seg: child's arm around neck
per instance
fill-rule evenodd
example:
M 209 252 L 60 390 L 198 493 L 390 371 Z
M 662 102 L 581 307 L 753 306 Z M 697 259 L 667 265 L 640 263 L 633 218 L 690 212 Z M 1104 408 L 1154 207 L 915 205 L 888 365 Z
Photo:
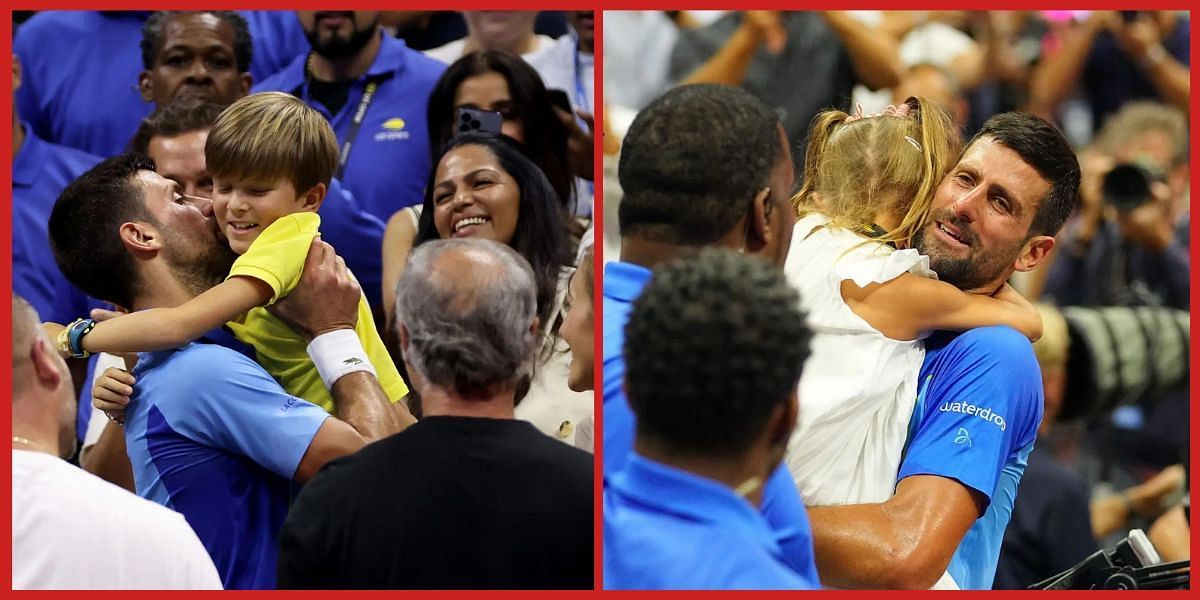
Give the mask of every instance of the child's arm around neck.
M 1035 307 L 1006 283 L 992 296 L 967 293 L 945 282 L 906 273 L 882 284 L 874 283 L 862 288 L 848 280 L 841 282 L 842 297 L 852 310 L 885 336 L 899 340 L 915 340 L 923 333 L 934 330 L 964 331 L 972 328 L 1005 324 L 1016 329 L 1034 342 L 1042 336 L 1042 321 Z
M 215 286 L 183 304 L 172 308 L 154 308 L 125 315 L 99 323 L 81 340 L 83 349 L 89 352 L 139 352 L 171 349 L 185 345 L 256 307 L 264 305 L 272 299 L 273 291 L 267 284 L 251 277 L 235 276 Z

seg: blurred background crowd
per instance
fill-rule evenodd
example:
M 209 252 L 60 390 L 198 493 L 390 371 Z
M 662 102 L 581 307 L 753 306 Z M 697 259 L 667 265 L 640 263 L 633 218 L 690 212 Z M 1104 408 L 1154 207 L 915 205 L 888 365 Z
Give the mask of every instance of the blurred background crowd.
M 605 261 L 617 260 L 620 241 L 616 215 L 622 193 L 615 173 L 621 137 L 640 109 L 674 85 L 705 82 L 741 86 L 777 111 L 788 135 L 794 161 L 801 162 L 810 120 L 824 108 L 873 113 L 913 95 L 939 102 L 956 119 L 965 141 L 993 114 L 1014 110 L 1035 113 L 1058 126 L 1075 148 L 1083 171 L 1080 205 L 1063 230 L 1047 266 L 1011 281 L 1024 296 L 1041 304 L 1046 335 L 1034 346 L 1043 370 L 1046 406 L 1038 443 L 1022 482 L 1002 552 L 995 588 L 1024 588 L 1072 566 L 1136 528 L 1146 530 L 1166 561 L 1187 558 L 1189 287 L 1189 15 L 1173 11 L 607 11 L 604 23 Z

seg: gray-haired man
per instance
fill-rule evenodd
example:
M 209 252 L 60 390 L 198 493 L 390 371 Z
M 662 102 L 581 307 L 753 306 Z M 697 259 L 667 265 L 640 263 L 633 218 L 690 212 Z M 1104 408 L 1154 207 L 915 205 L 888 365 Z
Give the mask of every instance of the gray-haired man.
M 593 581 L 592 456 L 546 436 L 528 423 L 513 419 L 516 384 L 530 372 L 538 348 L 535 286 L 531 267 L 508 246 L 485 240 L 444 240 L 425 243 L 415 250 L 398 285 L 396 310 L 399 338 L 413 386 L 421 397 L 424 419 L 404 431 L 330 465 L 307 485 L 293 506 L 282 532 L 278 583 L 281 588 L 443 588 L 476 589 L 515 588 L 590 589 Z

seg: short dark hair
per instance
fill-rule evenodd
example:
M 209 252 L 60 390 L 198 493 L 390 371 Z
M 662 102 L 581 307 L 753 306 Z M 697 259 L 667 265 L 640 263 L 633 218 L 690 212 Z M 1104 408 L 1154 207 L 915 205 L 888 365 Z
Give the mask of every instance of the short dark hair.
M 253 43 L 246 20 L 234 11 L 206 10 L 208 11 L 157 11 L 151 15 L 143 25 L 142 30 L 141 48 L 144 68 L 148 70 L 154 66 L 157 57 L 164 47 L 163 29 L 170 20 L 177 16 L 191 14 L 211 14 L 230 25 L 234 32 L 234 51 L 237 69 L 239 73 L 249 72 L 253 54 Z
M 782 150 L 778 129 L 779 115 L 743 89 L 710 84 L 676 86 L 639 112 L 623 141 L 619 165 L 619 178 L 624 196 L 619 207 L 619 227 L 622 235 L 668 243 L 694 245 L 710 244 L 728 233 L 749 210 L 753 197 L 767 184 L 772 168 L 779 162 Z
M 427 103 L 427 124 L 431 151 L 436 153 L 453 137 L 454 115 L 454 102 L 461 84 L 468 78 L 493 72 L 502 76 L 507 83 L 515 118 L 521 122 L 524 132 L 524 140 L 519 147 L 541 169 L 559 197 L 560 202 L 566 211 L 573 212 L 575 179 L 567 164 L 567 148 L 568 132 L 555 113 L 544 84 L 538 72 L 520 57 L 502 51 L 488 50 L 466 54 L 450 65 L 438 79 Z M 435 163 L 440 156 L 433 157 Z
M 187 133 L 211 128 L 222 111 L 226 107 L 203 98 L 183 96 L 175 98 L 141 121 L 138 129 L 129 145 L 129 150 L 134 153 L 147 154 L 150 141 L 155 137 L 173 137 Z
M 726 250 L 707 249 L 692 258 L 671 262 L 660 267 L 633 306 L 625 331 L 626 389 L 630 405 L 638 418 L 638 433 L 669 445 L 674 450 L 702 456 L 735 455 L 745 451 L 763 431 L 772 410 L 786 401 L 796 386 L 809 351 L 810 333 L 799 305 L 799 296 L 779 269 L 759 259 Z
M 1076 206 L 1080 181 L 1080 166 L 1071 145 L 1058 129 L 1043 119 L 1032 114 L 1019 112 L 1008 112 L 995 115 L 988 119 L 966 148 L 985 138 L 992 139 L 1015 152 L 1052 186 L 1049 192 L 1040 202 L 1027 235 L 1056 235 Z
M 533 270 L 537 287 L 537 305 L 543 331 L 555 327 L 553 311 L 558 281 L 562 268 L 571 264 L 572 260 L 563 209 L 557 200 L 557 196 L 539 167 L 523 154 L 512 139 L 502 135 L 484 132 L 470 132 L 453 138 L 443 146 L 433 163 L 425 190 L 414 247 L 431 240 L 440 239 L 434 223 L 433 194 L 437 169 L 441 159 L 453 149 L 466 145 L 477 145 L 488 149 L 496 158 L 502 169 L 514 179 L 520 191 L 520 201 L 516 228 L 509 245 L 529 262 Z
M 120 240 L 118 229 L 123 222 L 142 221 L 157 225 L 157 220 L 147 211 L 140 186 L 133 180 L 137 172 L 143 170 L 154 171 L 155 163 L 143 154 L 126 153 L 104 160 L 69 184 L 56 201 L 51 213 L 48 226 L 51 247 L 58 266 L 67 279 L 90 296 L 130 308 L 138 284 L 133 258 Z

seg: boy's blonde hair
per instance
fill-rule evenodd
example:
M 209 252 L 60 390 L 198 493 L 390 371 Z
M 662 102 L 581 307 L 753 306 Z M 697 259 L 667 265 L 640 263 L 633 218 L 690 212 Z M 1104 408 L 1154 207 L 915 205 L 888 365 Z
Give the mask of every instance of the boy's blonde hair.
M 208 136 L 205 150 L 207 169 L 214 177 L 267 182 L 286 180 L 293 184 L 297 194 L 302 194 L 320 182 L 329 185 L 338 165 L 339 153 L 337 140 L 328 122 L 322 115 L 295 96 L 278 92 L 266 92 L 243 97 L 231 105 L 220 114 Z
M 870 232 L 876 215 L 884 211 L 899 217 L 899 226 L 876 240 L 910 247 L 913 235 L 925 225 L 934 193 L 943 177 L 958 160 L 962 139 L 946 111 L 927 99 L 911 97 L 906 100 L 908 116 L 883 116 L 851 119 L 849 114 L 836 110 L 823 111 L 813 118 L 806 153 L 804 182 L 792 200 L 799 216 L 817 211 L 829 217 L 833 225 L 864 234 Z

